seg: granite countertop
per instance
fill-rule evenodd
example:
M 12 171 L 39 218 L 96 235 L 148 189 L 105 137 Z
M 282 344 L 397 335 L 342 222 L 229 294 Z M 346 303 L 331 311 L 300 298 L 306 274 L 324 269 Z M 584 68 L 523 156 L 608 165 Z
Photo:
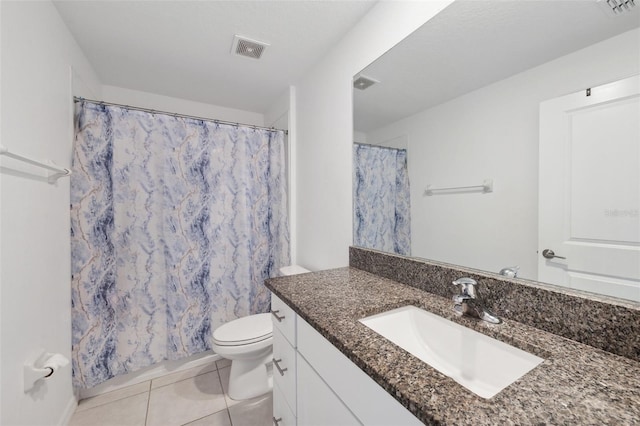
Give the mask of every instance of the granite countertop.
M 640 362 L 617 355 L 547 332 L 511 320 L 495 325 L 471 318 L 461 317 L 453 311 L 451 300 L 351 267 L 266 280 L 267 287 L 388 392 L 426 424 L 522 425 L 527 424 L 640 424 Z M 406 305 L 414 305 L 544 358 L 543 363 L 490 399 L 478 396 L 360 323 L 357 319 Z

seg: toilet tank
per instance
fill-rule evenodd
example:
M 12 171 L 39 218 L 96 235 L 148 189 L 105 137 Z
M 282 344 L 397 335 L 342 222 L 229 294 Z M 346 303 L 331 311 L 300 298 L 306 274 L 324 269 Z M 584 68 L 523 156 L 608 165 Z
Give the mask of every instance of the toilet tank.
M 287 266 L 280 268 L 280 275 L 283 276 L 287 276 L 305 273 L 312 272 L 298 265 L 289 265 L 291 266 Z

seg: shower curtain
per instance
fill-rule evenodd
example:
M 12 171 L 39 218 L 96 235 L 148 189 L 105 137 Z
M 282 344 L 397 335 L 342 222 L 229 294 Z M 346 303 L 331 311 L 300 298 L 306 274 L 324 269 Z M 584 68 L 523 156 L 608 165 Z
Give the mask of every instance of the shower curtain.
M 410 233 L 410 190 L 407 166 L 407 150 L 360 144 L 355 143 L 354 148 L 353 204 L 354 245 L 404 255 L 410 255 L 411 240 Z
M 72 330 L 74 387 L 89 388 L 117 375 L 128 373 L 164 360 L 174 360 L 210 349 L 212 331 L 222 324 L 239 317 L 267 311 L 270 304 L 269 292 L 263 285 L 264 279 L 275 275 L 279 268 L 289 264 L 289 251 L 284 162 L 284 135 L 282 131 L 272 131 L 132 110 L 122 107 L 80 102 L 76 105 L 76 132 L 71 185 L 72 311 Z

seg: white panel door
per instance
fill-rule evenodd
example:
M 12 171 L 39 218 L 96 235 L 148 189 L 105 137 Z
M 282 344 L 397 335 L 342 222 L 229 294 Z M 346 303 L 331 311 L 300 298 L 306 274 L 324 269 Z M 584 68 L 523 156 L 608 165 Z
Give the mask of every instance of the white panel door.
M 634 300 L 640 302 L 640 75 L 544 102 L 540 105 L 539 214 L 538 279 L 543 282 Z

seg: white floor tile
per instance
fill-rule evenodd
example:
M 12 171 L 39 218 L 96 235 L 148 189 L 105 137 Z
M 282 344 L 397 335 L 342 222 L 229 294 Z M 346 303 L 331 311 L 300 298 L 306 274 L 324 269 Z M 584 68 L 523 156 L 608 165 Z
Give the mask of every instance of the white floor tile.
M 144 426 L 149 395 L 147 392 L 121 399 L 95 407 L 75 412 L 70 421 L 69 426 Z
M 228 395 L 228 388 L 230 372 L 230 367 L 226 367 L 224 368 L 219 368 L 218 371 L 222 386 L 224 392 L 224 396 L 226 401 L 227 407 L 231 407 L 239 402 L 230 398 Z
M 150 387 L 150 381 L 146 381 L 144 382 L 130 386 L 93 397 L 81 400 L 78 405 L 77 412 L 96 407 L 105 404 L 113 402 L 118 400 L 149 391 Z
M 267 394 L 259 397 L 244 401 L 241 401 L 229 408 L 229 412 L 233 426 L 271 426 L 273 423 L 272 419 L 273 415 L 273 402 L 272 391 Z
M 81 401 L 68 426 L 127 426 L 131 425 L 164 426 L 176 425 L 193 426 L 251 426 L 270 425 L 272 421 L 272 397 L 271 393 L 247 401 L 237 401 L 230 399 L 227 393 L 231 361 L 224 359 L 211 364 L 169 374 L 163 377 L 87 399 Z
M 228 410 L 223 410 L 206 417 L 197 420 L 193 422 L 189 423 L 183 426 L 232 426 Z M 242 426 L 241 424 L 237 426 Z
M 150 395 L 147 425 L 152 426 L 160 425 L 165 426 L 175 425 L 179 426 L 227 408 L 217 370 L 151 390 Z
M 177 372 L 168 374 L 158 378 L 151 380 L 151 388 L 153 389 L 193 377 L 202 374 L 217 370 L 215 361 L 211 363 L 203 366 L 200 366 Z

